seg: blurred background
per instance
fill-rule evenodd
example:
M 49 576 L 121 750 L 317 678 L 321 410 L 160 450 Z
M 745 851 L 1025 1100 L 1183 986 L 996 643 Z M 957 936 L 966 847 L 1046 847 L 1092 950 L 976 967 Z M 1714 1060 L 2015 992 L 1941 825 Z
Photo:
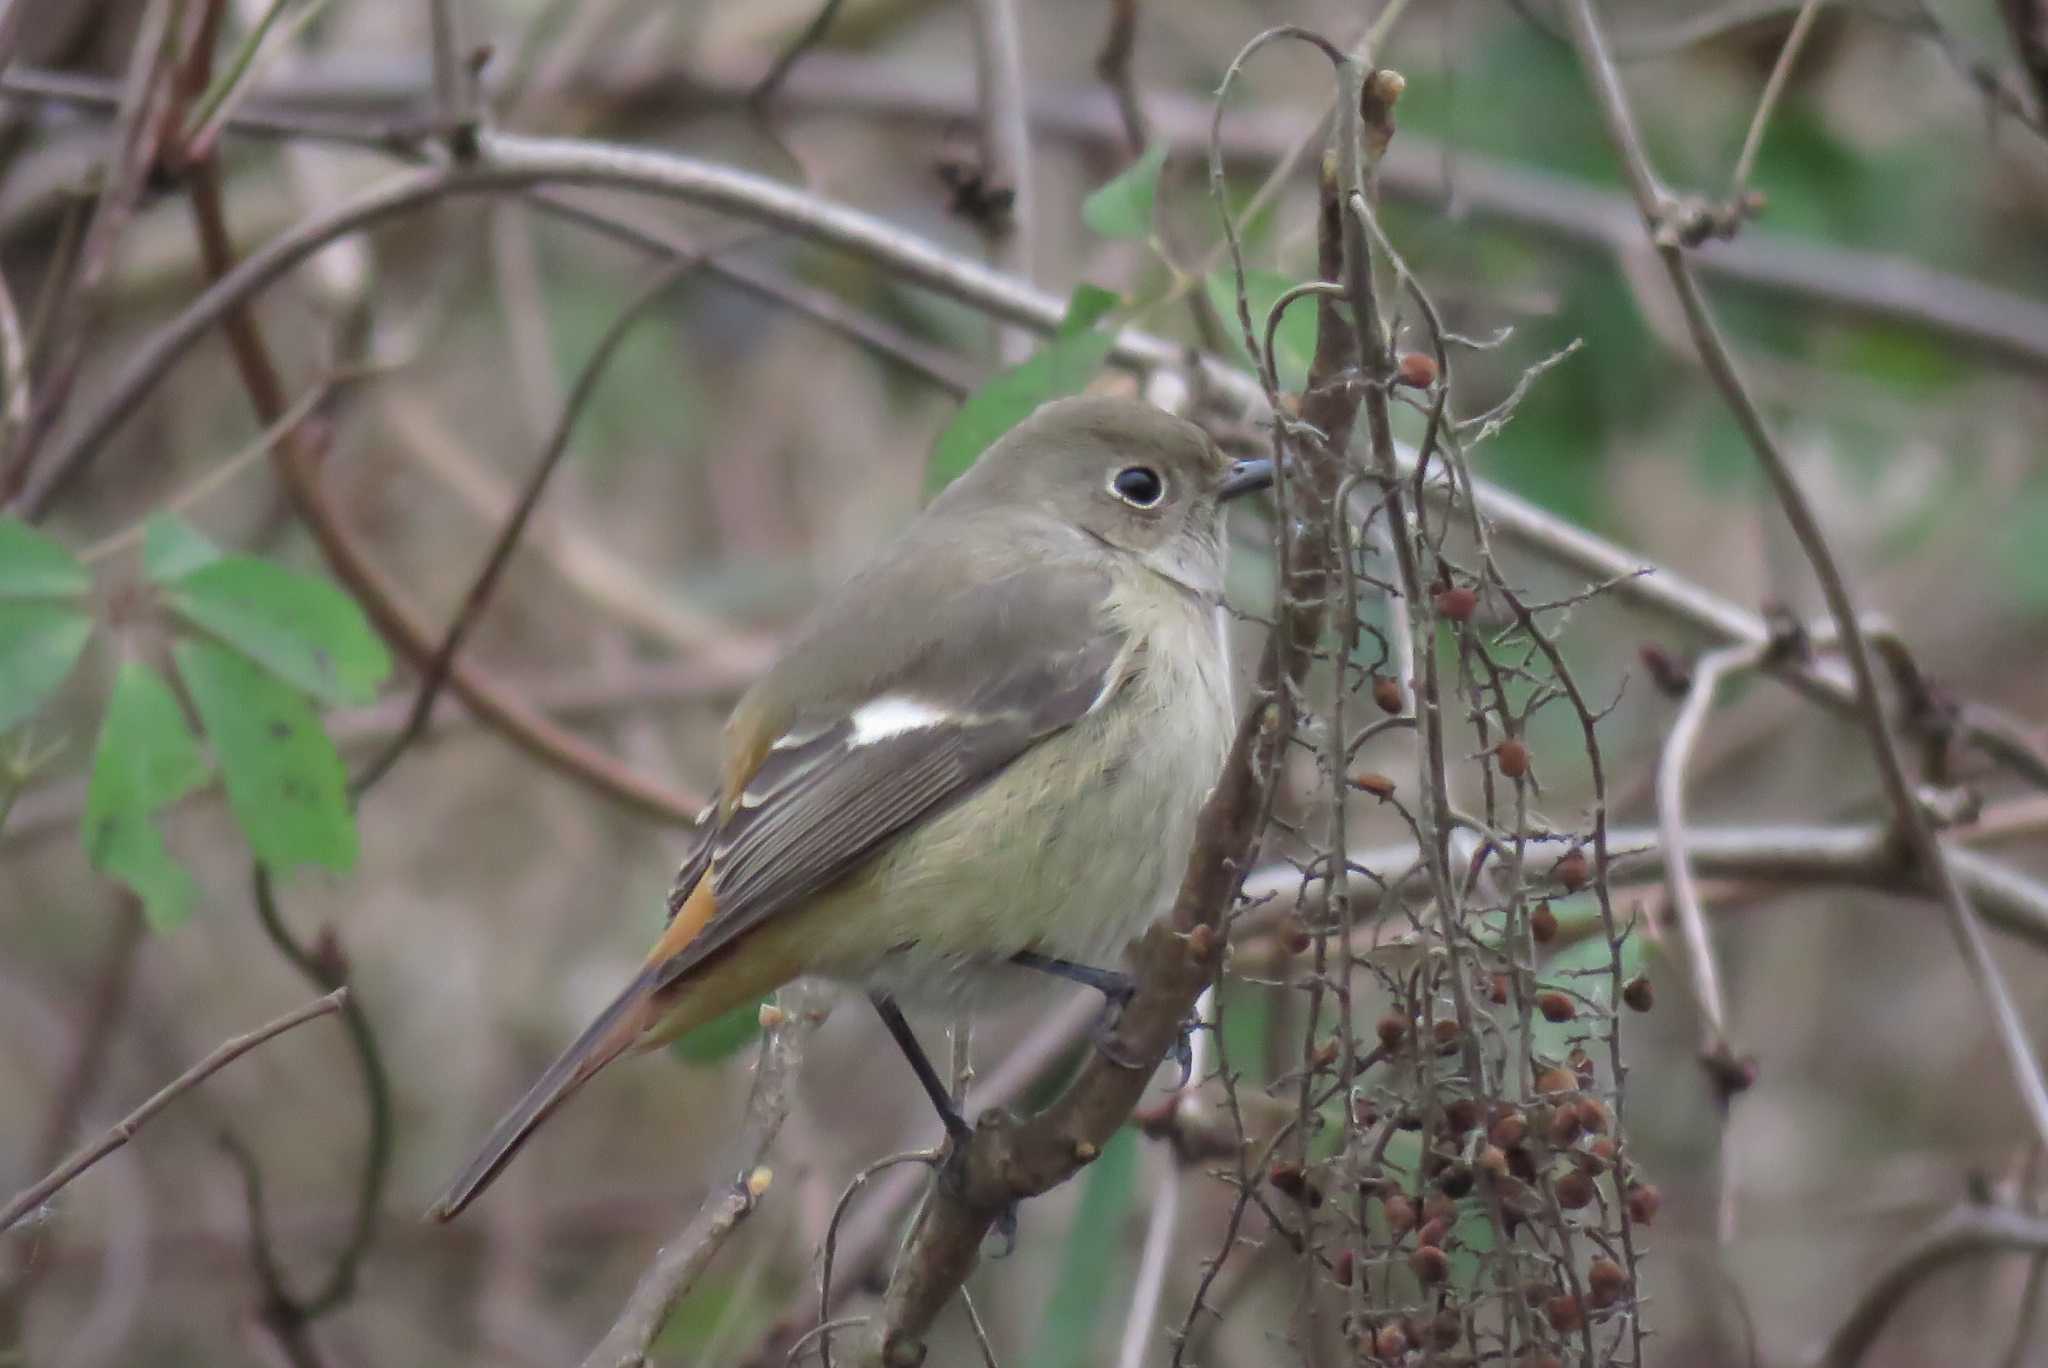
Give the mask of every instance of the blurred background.
M 537 763 L 451 700 L 362 809 L 355 871 L 281 877 L 278 913 L 302 942 L 341 959 L 390 1077 L 390 1171 L 347 1295 L 309 1329 L 320 1363 L 574 1363 L 610 1322 L 638 1271 L 729 1167 L 754 1055 L 746 1020 L 611 1072 L 559 1116 L 462 1223 L 433 1228 L 416 1214 L 500 1111 L 623 983 L 657 927 L 684 833 Z M 1755 155 L 1756 218 L 1697 254 L 1709 291 L 1858 591 L 1954 695 L 2011 714 L 2039 747 L 2048 638 L 2048 92 L 1991 0 L 1825 6 Z M 598 379 L 534 527 L 464 651 L 508 690 L 668 791 L 706 793 L 724 711 L 813 601 L 919 508 L 931 449 L 961 399 L 1001 365 L 987 317 L 859 258 L 668 201 L 591 198 L 881 339 L 879 347 L 716 271 L 693 271 L 640 319 Z M 1657 1010 L 1625 1022 L 1630 1143 L 1666 1196 L 1644 1272 L 1651 1363 L 1805 1362 L 1894 1255 L 1972 1193 L 2026 1194 L 2038 1167 L 1989 1024 L 1933 903 L 1880 890 L 1719 878 L 1706 889 L 1737 1048 L 1757 1056 L 1757 1081 L 1720 1124 L 1680 968 L 1651 950 Z M 1473 458 L 1478 474 L 1741 605 L 1815 614 L 1820 601 L 1733 421 L 1701 373 L 1547 0 L 1429 0 L 1398 15 L 1380 56 L 1408 81 L 1382 182 L 1387 232 L 1457 333 L 1505 341 L 1460 358 L 1452 399 L 1463 416 L 1502 402 L 1528 367 L 1580 339 Z M 347 370 L 320 410 L 326 490 L 361 543 L 435 624 L 451 617 L 599 339 L 653 270 L 648 255 L 507 195 L 450 199 L 324 251 L 263 295 L 259 312 L 293 395 Z M 992 249 L 969 215 L 980 119 L 970 7 L 936 0 L 850 0 L 765 102 L 748 93 L 818 12 L 813 1 L 465 0 L 454 8 L 497 127 L 642 144 L 740 167 L 870 212 L 969 261 Z M 243 1175 L 222 1134 L 254 1160 L 284 1285 L 310 1294 L 351 1246 L 368 1121 L 355 1053 L 333 1022 L 308 1026 L 231 1066 L 0 1243 L 8 1331 L 28 1364 L 289 1362 L 263 1330 Z M 86 770 L 114 656 L 92 651 L 36 729 L 66 745 L 15 800 L 0 835 L 0 1172 L 11 1191 L 213 1046 L 311 996 L 258 921 L 244 845 L 216 791 L 178 806 L 164 831 L 202 890 L 194 915 L 162 933 L 81 852 Z M 173 177 L 150 179 L 92 292 L 63 276 L 139 37 L 168 7 L 108 0 L 15 0 L 0 151 L 0 268 L 21 309 L 81 313 L 74 421 L 138 345 L 204 288 L 188 205 Z M 657 1346 L 661 1363 L 776 1363 L 815 1311 L 815 1253 L 841 1188 L 872 1160 L 937 1138 L 908 1072 L 855 1000 L 811 1044 L 773 1160 L 776 1190 L 697 1286 Z M 1229 1189 L 1131 1130 L 1083 1178 L 1025 1208 L 1018 1250 L 969 1284 L 1005 1364 L 1116 1363 L 1149 1213 L 1172 1182 L 1183 1204 L 1160 1316 L 1178 1326 L 1228 1213 Z M 1032 151 L 1021 232 L 992 250 L 1056 296 L 1087 280 L 1122 294 L 1140 327 L 1198 342 L 1175 275 L 1147 245 L 1091 232 L 1081 200 L 1133 161 L 1132 139 L 1095 65 L 1118 4 L 1045 0 L 1020 8 Z M 1608 6 L 1653 159 L 1673 186 L 1721 196 L 1798 4 Z M 1191 273 L 1221 241 L 1204 163 L 1212 94 L 1241 44 L 1282 21 L 1354 44 L 1379 5 L 1139 2 L 1131 68 L 1150 138 L 1172 148 L 1159 186 L 1159 241 Z M 1759 681 L 1727 692 L 1694 762 L 1691 814 L 1699 824 L 1874 824 L 1884 813 L 1860 734 L 1785 688 Z M 290 5 L 240 112 L 375 135 L 432 117 L 427 6 Z M 223 344 L 210 334 L 183 357 L 42 524 L 74 549 L 122 531 L 243 451 L 259 429 Z M 1619 700 L 1601 727 L 1615 823 L 1652 823 L 1650 774 L 1675 708 L 1636 663 L 1646 642 L 1685 657 L 1704 643 L 1684 626 L 1605 597 L 1575 609 L 1562 642 L 1590 694 Z M 2048 1363 L 2048 1343 L 2018 1343 L 2030 1261 L 1978 1260 L 1919 1284 L 1866 1362 Z M 397 169 L 382 150 L 229 130 L 221 138 L 227 221 L 245 251 Z M 1285 45 L 1261 53 L 1235 82 L 1222 128 L 1228 193 L 1240 207 L 1329 107 L 1327 64 Z M 183 510 L 216 543 L 310 570 L 322 559 L 268 467 L 247 460 Z M 1094 1001 L 1051 988 L 978 1024 L 984 1082 L 1027 1040 L 1040 1067 L 1010 1070 L 1012 1097 L 1040 1095 Z M 1197 1362 L 1280 1362 L 1291 1282 L 1240 1252 Z M 2048 795 L 1966 762 L 1982 811 L 1957 839 L 2047 879 Z M 1298 1057 L 1297 1002 L 1254 957 L 1225 1000 L 1250 1091 Z M 1313 275 L 1314 149 L 1246 236 L 1259 280 Z M 1581 822 L 1590 792 L 1572 721 L 1558 711 L 1530 733 L 1552 817 Z M 352 765 L 400 728 L 417 676 L 402 667 L 376 702 L 328 718 Z M 1253 614 L 1271 601 L 1270 529 L 1255 513 L 1240 524 L 1231 600 Z M 872 1185 L 853 1282 L 878 1276 L 908 1206 Z M 2036 1033 L 2048 1020 L 2042 945 L 1993 940 Z M 1504 560 L 1539 599 L 1571 594 L 1583 578 L 1512 546 Z M 943 1322 L 932 1363 L 974 1359 L 958 1312 Z M 1404 839 L 1394 820 L 1358 813 L 1360 847 Z M 1715 1237 L 1723 1148 L 1734 1176 L 1727 1241 Z M 119 554 L 100 566 L 109 604 L 138 571 Z M 271 7 L 230 6 L 226 51 Z M 1648 882 L 1616 893 L 1653 915 L 1663 894 Z

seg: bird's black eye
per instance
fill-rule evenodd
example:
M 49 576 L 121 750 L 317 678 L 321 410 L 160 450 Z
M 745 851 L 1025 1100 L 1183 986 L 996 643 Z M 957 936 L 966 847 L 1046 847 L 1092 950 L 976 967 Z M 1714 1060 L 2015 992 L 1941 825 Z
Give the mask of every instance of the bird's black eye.
M 1111 487 L 1118 497 L 1135 507 L 1148 508 L 1158 505 L 1165 492 L 1164 482 L 1158 471 L 1146 466 L 1130 466 L 1119 470 L 1112 476 Z

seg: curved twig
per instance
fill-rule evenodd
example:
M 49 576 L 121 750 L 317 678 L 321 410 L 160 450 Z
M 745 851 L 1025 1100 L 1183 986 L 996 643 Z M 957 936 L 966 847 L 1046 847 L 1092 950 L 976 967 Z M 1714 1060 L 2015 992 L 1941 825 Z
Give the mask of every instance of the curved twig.
M 349 996 L 346 987 L 335 991 L 246 1034 L 230 1038 L 41 1179 L 21 1191 L 0 1208 L 0 1231 L 6 1230 L 105 1157 L 128 1143 L 139 1129 L 174 1100 L 238 1058 L 271 1039 L 309 1021 L 341 1009 Z
M 1917 1283 L 1951 1264 L 1998 1253 L 2048 1253 L 2048 1219 L 1998 1207 L 1971 1207 L 1959 1210 L 1907 1247 L 1866 1290 L 1817 1358 L 1819 1368 L 1854 1368 L 1874 1345 L 1883 1328 Z

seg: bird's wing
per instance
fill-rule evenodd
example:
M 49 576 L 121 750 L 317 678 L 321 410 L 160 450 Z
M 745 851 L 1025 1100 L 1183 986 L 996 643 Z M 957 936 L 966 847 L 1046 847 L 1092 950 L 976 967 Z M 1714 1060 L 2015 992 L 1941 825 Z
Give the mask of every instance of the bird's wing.
M 671 983 L 712 954 L 784 909 L 794 907 L 862 864 L 905 827 L 973 791 L 1038 741 L 1084 718 L 1114 695 L 1136 666 L 1135 643 L 1103 613 L 1107 585 L 1098 575 L 1077 573 L 1049 579 L 1041 575 L 951 594 L 895 667 L 879 672 L 862 690 L 786 713 L 775 735 L 733 741 L 759 754 L 743 771 L 728 775 L 728 791 L 677 883 L 676 908 L 708 877 L 714 908 L 700 927 L 663 938 L 661 983 Z M 801 651 L 779 668 L 805 668 Z

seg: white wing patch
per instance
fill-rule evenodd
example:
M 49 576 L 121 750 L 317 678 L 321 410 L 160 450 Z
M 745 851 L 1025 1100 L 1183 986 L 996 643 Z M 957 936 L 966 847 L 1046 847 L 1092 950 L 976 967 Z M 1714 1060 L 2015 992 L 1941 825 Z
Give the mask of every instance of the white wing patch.
M 907 732 L 935 726 L 955 720 L 955 715 L 921 700 L 903 695 L 886 695 L 864 705 L 852 714 L 853 734 L 849 743 L 856 747 L 872 744 Z

